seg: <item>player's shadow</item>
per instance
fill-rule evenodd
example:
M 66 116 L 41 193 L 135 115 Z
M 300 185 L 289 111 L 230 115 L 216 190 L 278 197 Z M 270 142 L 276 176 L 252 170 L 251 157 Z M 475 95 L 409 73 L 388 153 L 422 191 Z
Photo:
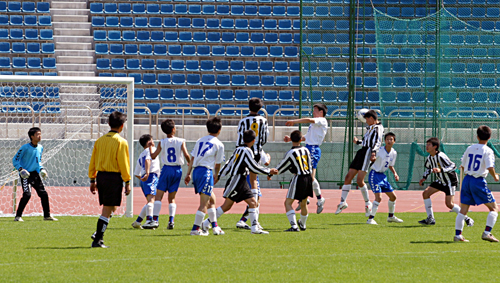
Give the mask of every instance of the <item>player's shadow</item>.
M 87 246 L 84 247 L 82 246 L 78 247 L 29 247 L 26 249 L 39 250 L 64 250 L 81 249 L 90 249 L 93 247 Z
M 393 228 L 397 228 L 399 229 L 404 228 L 408 228 L 425 227 L 427 226 L 417 225 L 401 226 L 396 226 L 388 225 L 384 227 Z
M 366 223 L 331 223 L 333 224 L 329 224 L 327 225 L 341 226 L 345 226 L 360 225 L 365 225 L 366 227 Z
M 452 244 L 455 242 L 453 241 L 439 241 L 429 240 L 427 241 L 410 241 L 410 244 Z
M 153 234 L 149 235 L 139 235 L 142 237 L 176 237 L 191 236 L 188 234 Z

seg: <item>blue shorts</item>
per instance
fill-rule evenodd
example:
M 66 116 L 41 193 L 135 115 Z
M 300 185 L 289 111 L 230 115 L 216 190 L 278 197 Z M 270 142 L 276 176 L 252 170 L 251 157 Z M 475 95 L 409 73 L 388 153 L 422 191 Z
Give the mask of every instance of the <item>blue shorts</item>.
M 179 186 L 182 176 L 182 170 L 181 166 L 170 166 L 164 165 L 161 171 L 160 178 L 158 186 L 158 190 L 160 190 L 164 192 L 170 192 L 168 193 L 177 192 L 178 190 Z
M 317 165 L 321 157 L 321 150 L 319 146 L 317 145 L 307 145 L 307 143 L 305 147 L 310 151 L 312 165 L 312 169 L 316 169 L 317 167 Z
M 260 188 L 260 184 L 259 177 L 257 174 L 257 182 L 258 196 L 261 197 L 262 197 L 262 194 Z M 251 189 L 250 176 L 251 175 L 247 175 L 247 181 Z
M 477 178 L 467 175 L 463 178 L 463 182 L 460 195 L 460 199 L 461 203 L 468 205 L 478 205 L 487 203 L 491 203 L 496 202 L 490 190 L 488 189 L 486 179 L 481 177 Z
M 202 193 L 206 195 L 211 196 L 213 189 L 214 181 L 213 174 L 212 170 L 205 167 L 200 167 L 195 168 L 192 175 L 193 177 L 193 183 L 195 191 L 195 194 L 200 194 Z
M 150 195 L 156 195 L 157 188 L 159 179 L 158 178 L 157 174 L 153 173 L 150 173 L 148 178 L 145 182 L 141 181 L 140 182 L 141 187 L 143 192 L 145 196 Z
M 393 192 L 393 188 L 392 187 L 388 181 L 387 177 L 384 173 L 376 172 L 375 170 L 371 170 L 369 174 L 369 178 L 368 178 L 371 189 L 374 193 L 386 193 Z

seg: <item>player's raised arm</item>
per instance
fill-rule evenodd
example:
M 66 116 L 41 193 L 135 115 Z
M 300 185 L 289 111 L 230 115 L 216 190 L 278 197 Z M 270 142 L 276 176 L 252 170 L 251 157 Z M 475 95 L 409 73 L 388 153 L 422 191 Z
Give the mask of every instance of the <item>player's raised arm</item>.
M 290 120 L 286 122 L 286 126 L 294 126 L 295 124 L 306 123 L 315 123 L 315 120 L 312 118 L 302 118 L 300 119 Z
M 162 149 L 161 145 L 161 141 L 159 141 L 158 145 L 155 152 L 153 154 L 152 149 L 153 145 L 150 145 L 149 148 L 151 157 L 153 160 L 157 158 L 156 157 L 160 154 Z

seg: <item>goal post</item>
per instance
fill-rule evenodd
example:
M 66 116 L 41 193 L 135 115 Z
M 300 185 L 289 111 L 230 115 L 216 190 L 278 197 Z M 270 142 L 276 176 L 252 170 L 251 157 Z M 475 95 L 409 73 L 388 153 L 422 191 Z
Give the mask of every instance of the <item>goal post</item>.
M 42 128 L 42 144 L 44 148 L 42 163 L 47 170 L 49 176 L 44 183 L 50 198 L 51 212 L 55 215 L 96 215 L 100 213 L 97 197 L 89 193 L 88 167 L 95 140 L 108 131 L 107 115 L 116 110 L 126 113 L 128 118 L 122 135 L 129 143 L 130 173 L 133 178 L 134 156 L 134 78 L 124 77 L 74 77 L 52 76 L 0 76 L 0 187 L 0 215 L 13 215 L 17 204 L 22 195 L 17 185 L 17 193 L 14 184 L 19 177 L 12 164 L 12 159 L 21 145 L 29 142 L 28 129 L 34 126 Z M 133 216 L 133 189 L 116 214 L 129 217 Z M 40 215 L 42 210 L 39 200 L 34 192 L 32 198 L 25 210 L 26 215 Z

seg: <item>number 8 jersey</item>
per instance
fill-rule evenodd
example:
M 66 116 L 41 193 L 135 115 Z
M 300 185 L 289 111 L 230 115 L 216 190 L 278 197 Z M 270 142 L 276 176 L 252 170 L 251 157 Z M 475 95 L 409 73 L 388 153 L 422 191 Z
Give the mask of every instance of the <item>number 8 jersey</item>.
M 462 157 L 462 165 L 464 169 L 465 174 L 478 178 L 481 177 L 486 178 L 489 172 L 487 169 L 495 166 L 495 159 L 494 155 L 493 150 L 486 145 L 480 144 L 475 144 L 470 146 L 469 146 Z
M 163 165 L 172 166 L 180 166 L 184 165 L 184 156 L 182 150 L 182 145 L 185 141 L 185 139 L 174 137 L 171 138 L 165 138 L 160 141 L 162 150 L 160 155 L 161 161 Z

